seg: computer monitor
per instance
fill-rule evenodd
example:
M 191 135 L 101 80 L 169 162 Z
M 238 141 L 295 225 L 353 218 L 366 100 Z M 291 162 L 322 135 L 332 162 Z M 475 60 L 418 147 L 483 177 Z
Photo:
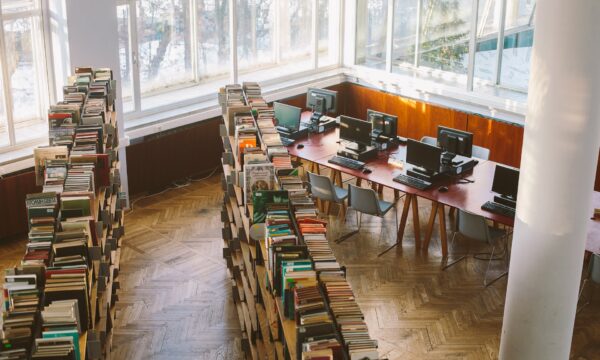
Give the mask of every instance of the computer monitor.
M 407 145 L 406 162 L 418 167 L 412 170 L 425 174 L 432 175 L 439 172 L 441 164 L 441 158 L 442 150 L 441 148 L 408 138 Z
M 519 175 L 519 171 L 518 169 L 496 164 L 492 187 L 492 191 L 496 193 L 501 195 L 502 198 L 510 200 L 516 203 L 518 189 Z
M 442 126 L 438 126 L 437 142 L 439 147 L 445 151 L 453 154 L 468 157 L 472 157 L 473 134 L 468 132 L 450 128 Z
M 387 137 L 392 138 L 396 137 L 397 133 L 397 125 L 398 117 L 388 114 L 369 109 L 367 111 L 367 118 L 373 125 L 373 133 L 381 134 Z
M 337 91 L 313 88 L 309 88 L 307 92 L 307 99 L 306 106 L 314 112 L 319 114 L 324 115 L 328 113 L 336 113 L 337 109 Z
M 359 151 L 364 151 L 366 147 L 371 145 L 371 137 L 372 125 L 370 122 L 346 116 L 340 116 L 340 129 L 339 133 L 340 139 L 351 142 L 356 146 L 345 146 L 349 149 Z
M 297 107 L 277 102 L 273 103 L 275 117 L 277 120 L 277 126 L 286 129 L 290 132 L 298 132 L 300 125 L 301 115 L 302 109 Z

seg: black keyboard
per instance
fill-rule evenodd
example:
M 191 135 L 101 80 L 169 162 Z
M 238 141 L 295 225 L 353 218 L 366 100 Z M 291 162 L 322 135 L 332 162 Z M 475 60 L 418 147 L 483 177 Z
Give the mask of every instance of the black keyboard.
M 424 180 L 420 179 L 404 174 L 401 174 L 392 179 L 396 182 L 419 189 L 420 190 L 424 190 L 430 187 L 431 187 L 432 183 Z
M 296 140 L 292 139 L 281 136 L 280 138 L 282 143 L 284 146 L 288 146 L 294 143 L 295 141 Z
M 491 212 L 495 214 L 502 215 L 507 217 L 514 218 L 515 216 L 515 209 L 495 202 L 489 201 L 482 205 L 481 209 Z
M 366 163 L 356 160 L 339 156 L 334 156 L 328 160 L 328 162 L 334 164 L 348 168 L 356 170 L 362 169 Z

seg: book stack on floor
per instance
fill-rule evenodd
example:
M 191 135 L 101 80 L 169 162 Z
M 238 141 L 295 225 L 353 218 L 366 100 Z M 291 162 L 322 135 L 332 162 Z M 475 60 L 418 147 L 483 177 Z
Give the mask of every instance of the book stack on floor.
M 117 299 L 120 239 L 124 232 L 122 210 L 126 200 L 120 189 L 116 116 L 113 110 L 115 85 L 110 69 L 77 68 L 63 90 L 64 101 L 50 107 L 48 114 L 49 146 L 37 148 L 34 152 L 36 183 L 43 188 L 41 193 L 30 194 L 25 198 L 29 225 L 29 240 L 20 266 L 6 270 L 3 288 L 2 326 L 0 358 L 71 359 L 103 359 L 109 354 L 112 342 L 112 326 L 116 314 L 115 303 Z
M 343 289 L 350 289 L 344 270 L 337 261 L 327 239 L 327 222 L 321 219 L 314 200 L 301 177 L 302 169 L 293 167 L 287 148 L 282 146 L 273 124 L 273 110 L 261 96 L 260 87 L 253 82 L 240 85 L 229 85 L 220 90 L 219 97 L 223 110 L 224 123 L 221 128 L 224 149 L 222 186 L 225 192 L 222 212 L 224 248 L 223 255 L 227 262 L 233 291 L 233 297 L 242 330 L 242 348 L 248 359 L 329 359 L 333 360 L 378 359 L 377 342 L 370 338 L 358 305 L 353 300 L 347 303 L 334 296 L 337 292 L 326 293 L 327 285 L 343 285 Z M 240 130 L 256 129 L 256 143 L 251 147 L 240 146 Z M 244 101 L 238 101 L 241 87 Z

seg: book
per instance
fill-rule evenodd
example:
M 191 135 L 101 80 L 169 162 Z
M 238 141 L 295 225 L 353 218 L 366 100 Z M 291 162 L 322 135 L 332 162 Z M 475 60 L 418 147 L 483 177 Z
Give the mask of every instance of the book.
M 244 164 L 244 195 L 245 203 L 247 204 L 252 201 L 252 195 L 254 191 L 261 190 L 273 190 L 275 186 L 275 170 L 273 165 L 269 163 L 261 163 L 257 164 Z

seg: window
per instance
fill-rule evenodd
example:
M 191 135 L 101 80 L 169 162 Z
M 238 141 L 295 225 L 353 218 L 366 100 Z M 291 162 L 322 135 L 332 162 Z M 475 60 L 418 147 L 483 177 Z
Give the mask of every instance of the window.
M 498 48 L 498 34 L 501 21 L 502 5 L 502 1 L 498 0 L 478 0 L 478 16 L 477 21 L 476 44 L 474 70 L 474 76 L 476 79 L 495 82 L 497 74 L 496 75 L 497 68 L 496 64 Z
M 415 61 L 415 50 L 418 27 L 417 21 L 418 13 L 419 0 L 396 0 L 394 4 L 394 16 L 392 54 L 394 65 L 398 65 L 407 64 L 414 65 Z M 398 68 L 394 67 L 395 72 Z
M 511 88 L 522 89 L 526 89 L 529 81 L 529 68 L 533 39 L 533 23 L 535 4 L 535 0 L 506 0 L 506 8 L 504 38 L 502 57 L 500 84 Z
M 386 44 L 388 0 L 359 0 L 357 3 L 357 10 L 356 57 L 356 63 L 370 67 L 380 69 L 385 69 L 386 63 L 387 49 Z
M 0 11 L 0 62 L 1 66 L 0 91 L 0 152 L 47 138 L 47 120 L 45 116 L 49 101 L 49 90 L 46 72 L 46 59 L 41 6 L 40 1 L 34 0 L 2 0 Z
M 247 81 L 265 81 L 290 75 L 313 71 L 323 66 L 337 64 L 339 49 L 338 45 L 340 0 L 316 0 L 316 10 L 313 1 L 304 0 L 235 0 L 235 11 L 229 10 L 229 0 L 119 0 L 117 8 L 121 75 L 123 81 L 123 99 L 125 112 L 131 114 L 129 118 L 140 117 L 150 111 L 155 112 L 196 102 L 201 98 L 214 97 L 214 88 L 231 81 L 233 71 L 238 82 Z M 234 70 L 231 63 L 231 49 L 235 49 L 236 61 Z M 236 34 L 230 34 L 230 19 L 235 23 Z

